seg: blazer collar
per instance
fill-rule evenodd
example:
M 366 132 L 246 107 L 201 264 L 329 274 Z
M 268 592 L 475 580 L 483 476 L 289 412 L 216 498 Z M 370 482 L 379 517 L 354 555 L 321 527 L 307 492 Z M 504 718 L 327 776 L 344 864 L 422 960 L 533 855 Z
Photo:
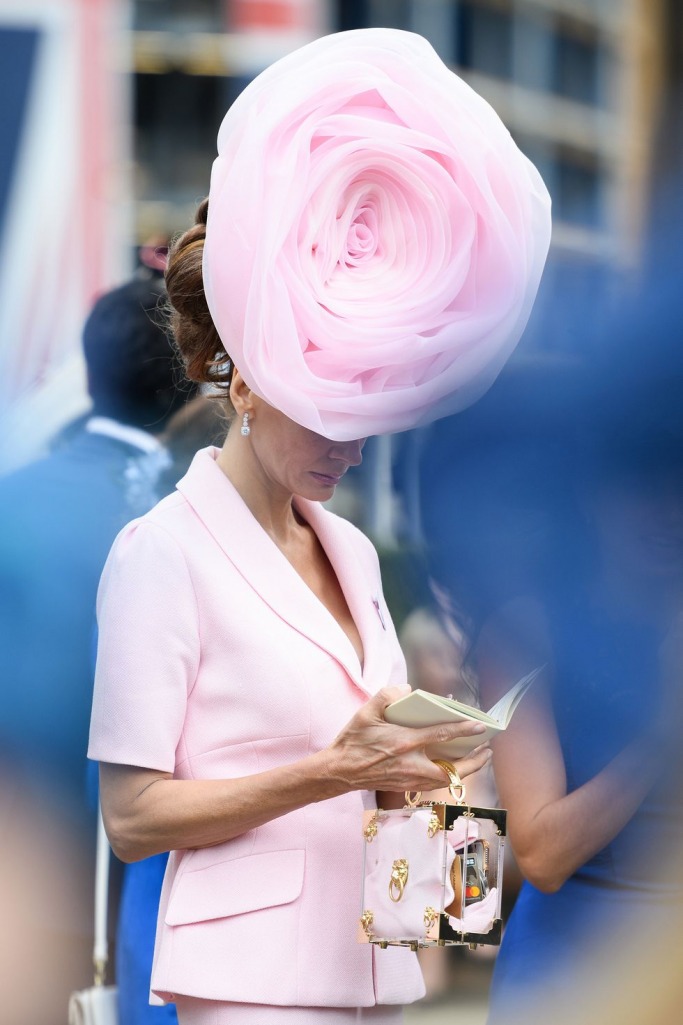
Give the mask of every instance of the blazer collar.
M 361 563 L 345 525 L 318 503 L 296 498 L 297 507 L 316 533 L 336 574 L 361 637 L 364 650 L 364 665 L 362 670 L 355 650 L 341 626 L 303 580 L 252 514 L 235 488 L 216 463 L 219 449 L 211 447 L 197 453 L 187 473 L 176 486 L 241 575 L 277 615 L 339 662 L 357 686 L 371 694 L 373 689 L 367 685 L 377 675 L 372 672 L 377 624 L 376 595 L 377 586 Z

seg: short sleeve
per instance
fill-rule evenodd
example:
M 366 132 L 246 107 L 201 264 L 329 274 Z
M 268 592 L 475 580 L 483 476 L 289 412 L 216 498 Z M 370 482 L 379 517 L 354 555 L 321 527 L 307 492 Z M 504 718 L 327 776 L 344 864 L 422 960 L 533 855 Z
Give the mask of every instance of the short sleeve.
M 182 736 L 188 697 L 195 679 L 199 662 L 199 635 L 196 597 L 186 559 L 177 541 L 164 528 L 143 519 L 126 526 L 116 540 L 105 565 L 98 594 L 98 647 L 88 756 L 92 759 L 172 772 L 176 763 L 176 752 Z

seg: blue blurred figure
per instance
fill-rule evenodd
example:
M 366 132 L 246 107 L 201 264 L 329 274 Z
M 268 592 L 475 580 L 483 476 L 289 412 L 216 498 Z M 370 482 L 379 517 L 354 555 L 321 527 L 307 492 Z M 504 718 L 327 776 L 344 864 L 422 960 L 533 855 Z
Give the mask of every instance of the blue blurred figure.
M 501 804 L 507 808 L 510 837 L 525 881 L 506 928 L 493 976 L 489 1025 L 514 1025 L 543 1020 L 576 997 L 592 956 L 635 927 L 647 938 L 680 913 L 683 894 L 679 849 L 683 834 L 680 735 L 683 712 L 683 418 L 680 401 L 683 370 L 679 341 L 680 299 L 657 289 L 657 313 L 644 306 L 632 311 L 592 361 L 575 367 L 539 360 L 509 368 L 479 406 L 453 424 L 436 425 L 424 464 L 424 515 L 439 580 L 447 585 L 470 640 L 470 660 L 477 672 L 485 708 L 515 679 L 534 665 L 544 665 L 544 681 L 525 698 L 508 730 L 494 743 L 494 763 Z
M 161 496 L 159 484 L 172 459 L 160 439 L 170 420 L 195 391 L 184 380 L 163 322 L 164 285 L 159 277 L 138 277 L 99 298 L 85 323 L 83 341 L 92 408 L 89 415 L 66 428 L 56 440 L 50 454 L 0 479 L 0 647 L 3 663 L 2 710 L 0 714 L 0 751 L 18 784 L 58 811 L 65 832 L 80 839 L 85 865 L 73 866 L 74 880 L 56 880 L 55 886 L 91 894 L 94 874 L 94 813 L 85 796 L 85 771 L 93 673 L 92 646 L 96 592 L 102 567 L 117 532 L 131 519 L 147 511 Z M 67 921 L 56 900 L 54 908 L 46 907 L 40 929 L 50 934 L 55 945 L 74 947 L 73 977 L 64 978 L 64 994 L 55 994 L 55 1007 L 66 1006 L 68 991 L 90 984 L 92 923 L 75 911 Z

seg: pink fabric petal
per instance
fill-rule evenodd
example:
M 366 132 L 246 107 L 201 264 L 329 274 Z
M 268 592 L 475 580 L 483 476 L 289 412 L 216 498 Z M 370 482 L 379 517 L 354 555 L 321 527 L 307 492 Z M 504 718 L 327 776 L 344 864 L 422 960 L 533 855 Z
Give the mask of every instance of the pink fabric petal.
M 538 171 L 518 149 L 492 108 L 443 64 L 424 38 L 395 29 L 366 29 L 323 37 L 272 65 L 244 90 L 229 110 L 218 134 L 218 153 L 212 173 L 204 268 L 205 289 L 213 319 L 229 354 L 255 392 L 303 426 L 339 441 L 410 428 L 463 408 L 478 397 L 494 379 L 524 330 L 535 298 L 550 241 L 550 199 Z

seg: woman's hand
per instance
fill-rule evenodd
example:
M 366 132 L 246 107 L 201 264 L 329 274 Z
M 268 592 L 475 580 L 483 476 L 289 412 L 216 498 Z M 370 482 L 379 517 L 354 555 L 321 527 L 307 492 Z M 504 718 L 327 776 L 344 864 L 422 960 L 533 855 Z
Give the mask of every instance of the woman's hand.
M 170 773 L 131 766 L 100 764 L 100 792 L 105 823 L 114 852 L 124 861 L 135 861 L 162 851 L 212 846 L 224 842 L 298 808 L 355 790 L 433 790 L 444 785 L 444 772 L 425 755 L 424 746 L 482 732 L 481 724 L 460 723 L 414 730 L 385 723 L 383 713 L 388 704 L 407 693 L 404 687 L 383 689 L 356 714 L 329 747 L 299 761 L 242 778 L 203 780 L 177 780 Z M 490 753 L 486 747 L 455 763 L 461 777 L 485 765 Z
M 328 779 L 336 783 L 340 792 L 352 790 L 411 791 L 428 791 L 444 787 L 444 772 L 425 754 L 425 748 L 459 738 L 478 735 L 485 732 L 484 724 L 468 722 L 452 723 L 422 728 L 408 728 L 387 723 L 383 717 L 387 706 L 409 692 L 407 687 L 383 688 L 358 711 L 325 752 L 328 757 Z M 456 760 L 454 764 L 461 778 L 483 767 L 489 760 L 491 753 L 489 747 L 478 747 L 467 757 Z

